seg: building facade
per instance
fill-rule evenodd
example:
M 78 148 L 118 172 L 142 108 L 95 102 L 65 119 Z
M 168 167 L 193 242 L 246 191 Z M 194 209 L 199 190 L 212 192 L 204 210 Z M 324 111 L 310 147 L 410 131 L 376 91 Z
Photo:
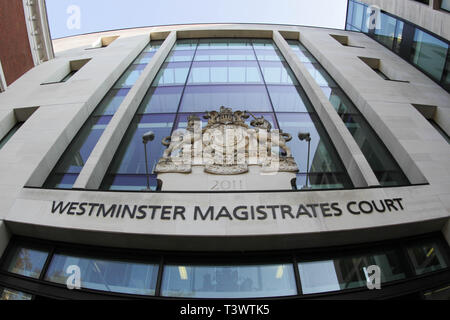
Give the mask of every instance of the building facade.
M 120 299 L 235 298 L 350 298 L 365 299 L 405 297 L 430 299 L 448 297 L 450 281 L 449 221 L 450 147 L 447 139 L 450 128 L 450 95 L 441 85 L 362 32 L 293 26 L 233 24 L 176 26 L 128 29 L 55 40 L 55 58 L 30 70 L 0 95 L 0 122 L 3 137 L 9 137 L 0 150 L 0 216 L 1 258 L 0 285 L 4 298 Z M 381 289 L 369 290 L 372 274 L 380 275 Z M 231 128 L 232 137 L 219 133 Z M 442 133 L 429 122 L 431 116 Z M 243 150 L 236 147 L 243 140 Z

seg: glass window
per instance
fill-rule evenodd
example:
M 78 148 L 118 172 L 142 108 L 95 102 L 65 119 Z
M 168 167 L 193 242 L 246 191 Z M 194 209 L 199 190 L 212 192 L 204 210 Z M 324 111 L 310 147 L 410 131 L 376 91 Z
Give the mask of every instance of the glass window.
M 353 5 L 353 15 L 351 25 L 352 23 L 353 27 L 357 28 L 357 31 L 360 31 L 363 21 L 363 14 L 366 9 L 364 5 L 354 2 Z
M 101 189 L 106 190 L 121 190 L 138 191 L 142 191 L 147 189 L 147 176 L 143 174 L 107 174 L 104 178 L 102 184 Z M 156 174 L 149 174 L 148 179 L 150 190 L 156 191 L 159 186 Z
M 300 262 L 298 265 L 300 276 L 302 291 L 303 294 L 308 294 L 348 289 L 362 287 L 366 286 L 368 278 L 367 266 L 376 265 L 380 267 L 382 284 L 388 282 L 406 278 L 404 268 L 400 261 L 398 252 L 391 250 L 384 253 L 337 258 L 332 260 L 328 260 L 305 262 Z
M 44 185 L 45 188 L 50 188 L 67 189 L 71 189 L 73 185 L 74 185 L 79 174 L 77 173 L 65 173 L 67 174 L 53 172 L 48 178 Z
M 270 61 L 261 61 L 260 64 L 264 78 L 266 84 L 275 84 L 294 85 L 298 85 L 297 80 L 288 66 L 286 62 Z
M 441 9 L 443 9 L 450 12 L 450 0 L 441 0 Z
M 165 148 L 161 143 L 162 139 L 170 135 L 175 115 L 158 114 L 150 114 L 146 115 L 139 115 L 135 116 L 123 139 L 112 163 L 109 174 L 141 174 L 146 175 L 144 147 L 142 140 L 143 134 L 149 131 L 153 131 L 155 135 L 154 141 L 147 144 L 147 150 L 149 173 L 153 172 L 157 162 L 162 155 Z
M 397 20 L 397 22 L 395 34 L 394 45 L 393 50 L 398 54 L 400 54 L 400 49 L 402 45 L 403 32 L 404 22 Z
M 184 94 L 180 108 L 180 112 L 202 112 L 214 110 L 219 110 L 221 106 L 230 107 L 235 110 L 262 111 L 272 111 L 268 95 L 266 89 L 263 85 L 221 85 L 199 86 L 186 86 Z
M 131 88 L 145 68 L 146 64 L 132 64 L 119 79 L 116 83 L 115 82 L 114 88 Z
M 290 40 L 288 42 L 291 48 L 292 48 L 299 58 L 301 62 L 305 63 L 309 63 L 309 62 L 313 63 L 318 61 L 308 52 L 306 48 L 297 41 Z
M 285 132 L 291 134 L 292 138 L 287 144 L 291 149 L 300 173 L 307 173 L 308 142 L 299 140 L 297 136 L 299 132 L 310 133 L 311 140 L 310 147 L 309 172 L 345 172 L 342 164 L 331 144 L 330 140 L 326 134 L 316 115 L 305 113 L 276 113 L 280 127 Z
M 380 13 L 380 28 L 375 29 L 375 33 L 374 37 L 380 42 L 387 46 L 388 48 L 392 48 L 395 35 L 396 27 L 396 19 L 386 14 L 382 13 Z
M 322 87 L 337 87 L 337 85 L 335 81 L 330 77 L 327 71 L 321 66 L 317 63 L 304 63 L 304 65 L 318 85 Z
M 190 62 L 165 62 L 156 77 L 151 86 L 164 86 L 171 85 L 169 86 L 178 85 L 184 85 L 189 71 Z
M 30 247 L 26 247 L 16 246 L 11 252 L 7 259 L 6 266 L 6 270 L 13 273 L 18 274 L 29 277 L 35 278 L 39 278 L 43 267 L 48 256 L 48 252 L 44 250 Z
M 248 49 L 252 50 L 252 45 L 250 40 L 248 39 L 222 39 L 219 38 L 215 39 L 201 39 L 199 40 L 198 49 Z
M 196 50 L 172 50 L 169 54 L 167 58 L 166 57 L 166 62 L 181 62 L 192 61 L 195 51 Z
M 237 61 L 252 60 L 256 60 L 256 58 L 253 50 L 251 49 L 207 49 L 209 50 L 201 49 L 197 49 L 194 61 L 231 61 L 235 60 Z
M 296 289 L 293 266 L 289 264 L 275 264 L 271 265 L 257 265 L 223 266 L 181 265 L 167 265 L 164 269 L 161 292 L 163 296 L 187 297 L 192 298 L 240 298 L 259 297 L 282 296 L 294 295 L 297 293 Z
M 178 107 L 183 89 L 183 86 L 172 86 L 168 87 L 150 87 L 146 95 L 141 103 L 137 113 L 139 114 L 152 113 L 166 113 L 177 112 Z
M 31 300 L 33 296 L 30 294 L 15 290 L 7 288 L 4 288 L 0 287 L 0 300 Z
M 197 62 L 193 62 L 188 81 L 188 85 L 197 84 L 258 84 L 262 84 L 262 79 L 256 61 L 214 61 L 210 62 L 202 61 Z
M 420 275 L 426 273 L 431 272 L 442 269 L 448 267 L 448 265 L 445 260 L 443 254 L 440 249 L 440 246 L 434 241 L 429 241 L 425 243 L 419 243 L 412 245 L 407 248 L 408 255 L 413 265 L 414 269 L 416 275 Z
M 59 162 L 54 171 L 58 173 L 79 173 L 81 171 L 95 146 L 110 120 L 112 116 L 104 116 L 100 117 L 93 117 L 89 118 L 66 151 L 66 156 L 62 157 Z
M 117 261 L 71 255 L 55 254 L 51 262 L 44 280 L 66 285 L 68 278 L 72 273 L 67 273 L 68 267 L 74 265 L 80 267 L 81 287 L 98 290 L 143 295 L 154 295 L 158 270 L 158 265 L 154 264 L 124 261 Z
M 392 156 L 376 135 L 367 122 L 362 116 L 352 115 L 341 115 L 342 119 L 366 158 L 375 174 L 378 178 L 381 185 L 387 186 L 398 185 L 405 185 L 409 184 L 408 180 L 402 172 Z
M 17 131 L 23 124 L 25 122 L 18 122 L 0 141 L 0 149 L 6 144 Z
M 276 112 L 314 112 L 314 110 L 310 104 L 308 99 L 303 89 L 299 86 L 283 86 L 269 85 L 267 86 L 273 106 Z
M 437 81 L 440 81 L 445 65 L 447 54 L 448 45 L 444 42 L 416 28 L 414 36 L 413 49 L 411 53 L 411 62 L 417 65 Z
M 98 107 L 97 107 L 93 113 L 94 116 L 109 115 L 114 115 L 118 109 L 120 105 L 129 91 L 128 87 L 127 89 L 111 89 L 102 100 Z
M 281 53 L 280 54 L 279 50 L 272 47 L 273 48 L 255 49 L 255 52 L 258 60 L 263 61 L 283 61 L 285 60 Z
M 156 52 L 157 51 L 146 52 L 144 51 L 137 57 L 133 63 L 134 64 L 148 64 Z
M 353 186 L 348 175 L 344 172 L 313 172 L 308 174 L 304 173 L 298 173 L 296 176 L 295 186 L 297 190 L 306 189 L 332 189 L 349 188 Z
M 329 100 L 339 115 L 346 114 L 359 114 L 359 112 L 345 94 L 340 88 L 320 87 Z

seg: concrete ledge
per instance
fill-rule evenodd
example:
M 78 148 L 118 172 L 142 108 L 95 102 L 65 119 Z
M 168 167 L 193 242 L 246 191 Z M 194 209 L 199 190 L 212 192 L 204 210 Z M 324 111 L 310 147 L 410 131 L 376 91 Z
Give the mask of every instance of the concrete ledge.
M 174 44 L 177 36 L 174 30 L 168 36 L 146 67 L 121 104 L 103 133 L 85 164 L 76 181 L 73 187 L 85 189 L 98 189 L 120 143 L 127 129 L 133 118 L 136 111 L 145 95 L 153 80 Z
M 343 162 L 355 187 L 373 186 L 380 185 L 369 164 L 350 133 L 336 111 L 312 77 L 306 68 L 301 62 L 285 40 L 278 31 L 274 31 L 274 41 L 290 66 L 310 100 L 324 126 Z

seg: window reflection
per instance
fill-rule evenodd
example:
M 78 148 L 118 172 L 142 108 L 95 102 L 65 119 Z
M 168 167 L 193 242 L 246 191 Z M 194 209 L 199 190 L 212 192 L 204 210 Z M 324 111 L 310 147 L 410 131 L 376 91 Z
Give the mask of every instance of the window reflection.
M 7 288 L 4 288 L 0 287 L 0 300 L 31 300 L 33 296 L 30 294 L 29 294 L 19 291 Z
M 304 262 L 299 263 L 298 266 L 301 280 L 302 292 L 306 294 L 334 291 L 361 287 L 365 287 L 368 279 L 367 267 L 371 265 L 376 265 L 380 267 L 381 275 L 381 283 L 403 279 L 405 278 L 405 269 L 398 257 L 398 252 L 391 250 L 384 253 L 338 258 L 331 260 Z
M 72 188 L 76 180 L 84 165 L 109 122 L 112 117 L 118 109 L 130 89 L 136 81 L 153 55 L 162 43 L 162 41 L 151 41 L 143 50 L 116 82 L 113 87 L 105 96 L 79 131 L 63 154 L 43 185 L 44 188 L 61 188 L 68 189 Z
M 219 110 L 220 106 L 230 107 L 236 110 L 263 111 L 272 111 L 272 110 L 267 92 L 263 85 L 243 85 L 235 86 L 216 85 L 212 86 L 186 86 L 182 102 L 180 108 L 180 112 L 202 112 L 214 110 Z
M 430 241 L 426 243 L 421 243 L 411 246 L 407 249 L 409 257 L 412 262 L 414 269 L 415 273 L 418 275 L 442 269 L 448 266 L 440 249 L 436 242 Z
M 106 260 L 102 259 L 59 254 L 55 254 L 50 265 L 46 275 L 45 280 L 66 285 L 67 278 L 71 275 L 66 273 L 67 268 L 72 265 L 76 265 L 80 268 L 81 282 L 81 287 L 86 288 L 105 291 L 144 295 L 154 295 L 155 291 L 158 266 L 155 264 L 121 261 Z
M 211 62 L 193 62 L 189 77 L 188 84 L 223 84 L 232 83 L 237 84 L 241 83 L 244 84 L 251 83 L 255 84 L 262 83 L 262 79 L 258 69 L 258 64 L 254 61 L 215 61 Z
M 380 13 L 380 24 L 381 28 L 377 29 L 375 29 L 375 37 L 382 43 L 386 46 L 390 48 L 392 48 L 395 35 L 396 23 L 396 19 L 383 13 Z
M 146 175 L 144 148 L 142 141 L 143 134 L 151 130 L 155 135 L 154 141 L 158 143 L 148 143 L 147 149 L 149 172 L 153 172 L 154 167 L 161 156 L 165 148 L 160 142 L 164 138 L 170 135 L 175 116 L 162 114 L 154 114 L 150 115 L 139 115 L 134 118 L 116 154 L 116 157 L 111 168 L 110 173 L 123 174 L 139 174 Z
M 41 250 L 28 247 L 14 247 L 13 251 L 7 261 L 7 271 L 29 277 L 35 278 L 39 278 L 40 275 L 48 255 L 48 252 Z
M 439 81 L 441 78 L 444 68 L 447 56 L 448 45 L 442 41 L 416 28 L 414 36 L 413 49 L 411 53 L 411 61 L 424 70 L 434 78 Z
M 297 80 L 288 66 L 286 62 L 274 61 L 261 61 L 260 64 L 261 68 L 266 84 L 274 84 L 295 85 L 299 85 Z
M 405 185 L 409 184 L 408 180 L 393 157 L 373 130 L 365 119 L 361 115 L 359 111 L 337 84 L 330 76 L 326 70 L 322 68 L 315 58 L 310 55 L 310 61 L 303 63 L 329 100 L 339 115 L 350 132 L 366 158 L 382 186 Z M 289 41 L 292 48 L 298 47 L 294 51 L 299 55 L 301 59 L 306 59 L 307 56 L 303 54 L 307 49 L 297 41 Z M 310 178 L 314 178 L 313 174 Z M 340 171 L 345 173 L 345 170 Z
M 279 264 L 277 265 L 252 265 L 230 266 L 211 266 L 189 265 L 167 265 L 164 270 L 161 291 L 163 296 L 189 297 L 192 298 L 239 298 L 280 296 L 296 295 L 295 279 L 293 272 L 293 266 L 289 264 Z
M 141 103 L 137 113 L 139 114 L 154 113 L 169 113 L 176 112 L 180 101 L 182 92 L 183 90 L 183 86 L 172 86 L 168 87 L 151 87 L 148 91 L 146 95 Z

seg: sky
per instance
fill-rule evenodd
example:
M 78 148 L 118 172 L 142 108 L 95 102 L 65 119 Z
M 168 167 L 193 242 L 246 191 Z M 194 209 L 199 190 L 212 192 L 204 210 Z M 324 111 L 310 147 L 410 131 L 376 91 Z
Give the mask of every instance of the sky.
M 46 0 L 48 18 L 52 39 L 88 33 L 127 28 L 176 24 L 209 23 L 259 23 L 300 25 L 344 29 L 347 0 Z

